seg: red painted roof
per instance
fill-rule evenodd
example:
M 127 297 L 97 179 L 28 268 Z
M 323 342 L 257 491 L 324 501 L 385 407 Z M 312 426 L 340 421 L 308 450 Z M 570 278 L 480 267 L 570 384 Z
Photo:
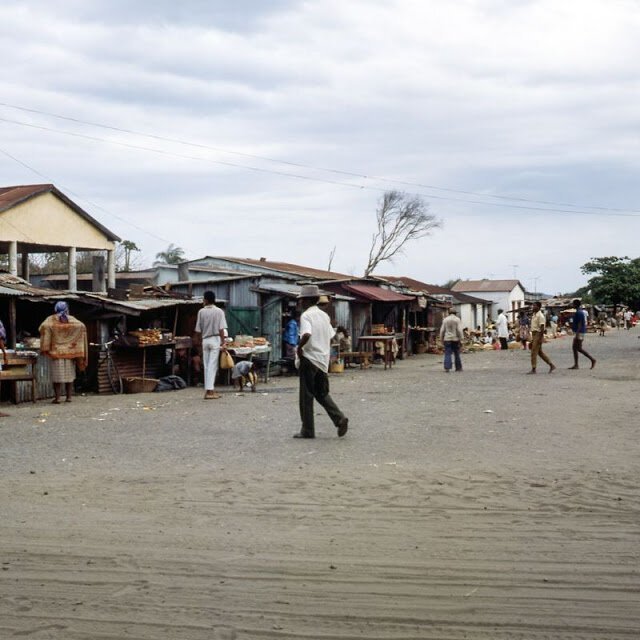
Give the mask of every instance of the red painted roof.
M 386 289 L 372 285 L 352 284 L 343 284 L 342 286 L 345 291 L 355 294 L 368 300 L 382 302 L 409 302 L 414 300 L 414 297 L 408 296 Z
M 283 262 L 271 261 L 264 259 L 241 258 L 222 256 L 221 259 L 241 264 L 245 264 L 283 272 L 306 277 L 327 280 L 338 280 L 351 278 L 352 276 L 339 273 Z

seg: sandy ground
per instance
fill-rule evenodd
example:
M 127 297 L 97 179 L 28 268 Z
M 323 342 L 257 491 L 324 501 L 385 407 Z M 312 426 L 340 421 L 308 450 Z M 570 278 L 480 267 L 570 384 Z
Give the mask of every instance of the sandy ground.
M 0 638 L 34 639 L 356 639 L 628 639 L 640 637 L 640 561 L 639 429 L 640 331 L 588 336 L 587 347 L 599 361 L 594 370 L 571 371 L 570 339 L 556 340 L 546 346 L 559 371 L 528 376 L 528 351 L 465 354 L 463 374 L 444 374 L 439 356 L 414 356 L 385 372 L 379 367 L 332 376 L 332 395 L 352 420 L 348 435 L 339 440 L 325 414 L 318 413 L 316 440 L 293 440 L 297 428 L 297 378 L 276 378 L 253 394 L 238 395 L 225 389 L 221 400 L 203 402 L 201 390 L 109 397 L 79 397 L 70 405 L 4 406 L 11 416 L 0 420 Z

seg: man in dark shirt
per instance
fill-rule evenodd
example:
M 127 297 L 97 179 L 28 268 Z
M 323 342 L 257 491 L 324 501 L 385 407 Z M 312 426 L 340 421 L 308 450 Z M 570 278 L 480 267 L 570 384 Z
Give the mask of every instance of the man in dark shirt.
M 587 330 L 587 315 L 586 310 L 582 309 L 580 300 L 576 299 L 572 303 L 575 309 L 575 313 L 571 324 L 574 335 L 572 346 L 574 359 L 574 365 L 568 369 L 575 370 L 579 369 L 578 362 L 578 354 L 581 353 L 591 361 L 591 369 L 595 368 L 596 359 L 584 350 L 583 345 L 584 338 Z

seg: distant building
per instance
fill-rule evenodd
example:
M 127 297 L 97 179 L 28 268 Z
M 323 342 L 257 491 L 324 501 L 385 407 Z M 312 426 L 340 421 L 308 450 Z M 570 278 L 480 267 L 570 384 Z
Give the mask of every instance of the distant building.
M 67 289 L 77 290 L 76 251 L 103 251 L 106 264 L 106 274 L 101 272 L 96 275 L 102 290 L 115 285 L 115 243 L 121 239 L 102 225 L 52 184 L 38 184 L 0 187 L 0 253 L 7 254 L 9 273 L 14 276 L 18 275 L 20 265 L 22 278 L 29 281 L 29 254 L 60 252 L 68 253 Z
M 488 316 L 495 321 L 499 308 L 510 314 L 509 319 L 513 320 L 518 309 L 525 306 L 525 289 L 519 280 L 495 280 L 483 279 L 481 280 L 460 280 L 452 287 L 452 291 L 469 295 L 486 300 L 490 303 L 488 310 Z

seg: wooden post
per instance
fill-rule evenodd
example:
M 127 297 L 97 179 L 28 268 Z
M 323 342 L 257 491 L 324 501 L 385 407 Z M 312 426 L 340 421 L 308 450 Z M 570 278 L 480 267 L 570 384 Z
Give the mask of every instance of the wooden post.
M 29 281 L 30 275 L 29 253 L 27 251 L 23 250 L 21 254 L 22 266 L 22 278 L 27 281 Z
M 9 300 L 9 325 L 10 331 L 8 345 L 11 350 L 16 348 L 17 323 L 16 304 L 16 298 L 12 296 Z
M 105 261 L 103 256 L 93 256 L 93 264 L 92 287 L 92 292 L 106 292 L 105 265 Z

